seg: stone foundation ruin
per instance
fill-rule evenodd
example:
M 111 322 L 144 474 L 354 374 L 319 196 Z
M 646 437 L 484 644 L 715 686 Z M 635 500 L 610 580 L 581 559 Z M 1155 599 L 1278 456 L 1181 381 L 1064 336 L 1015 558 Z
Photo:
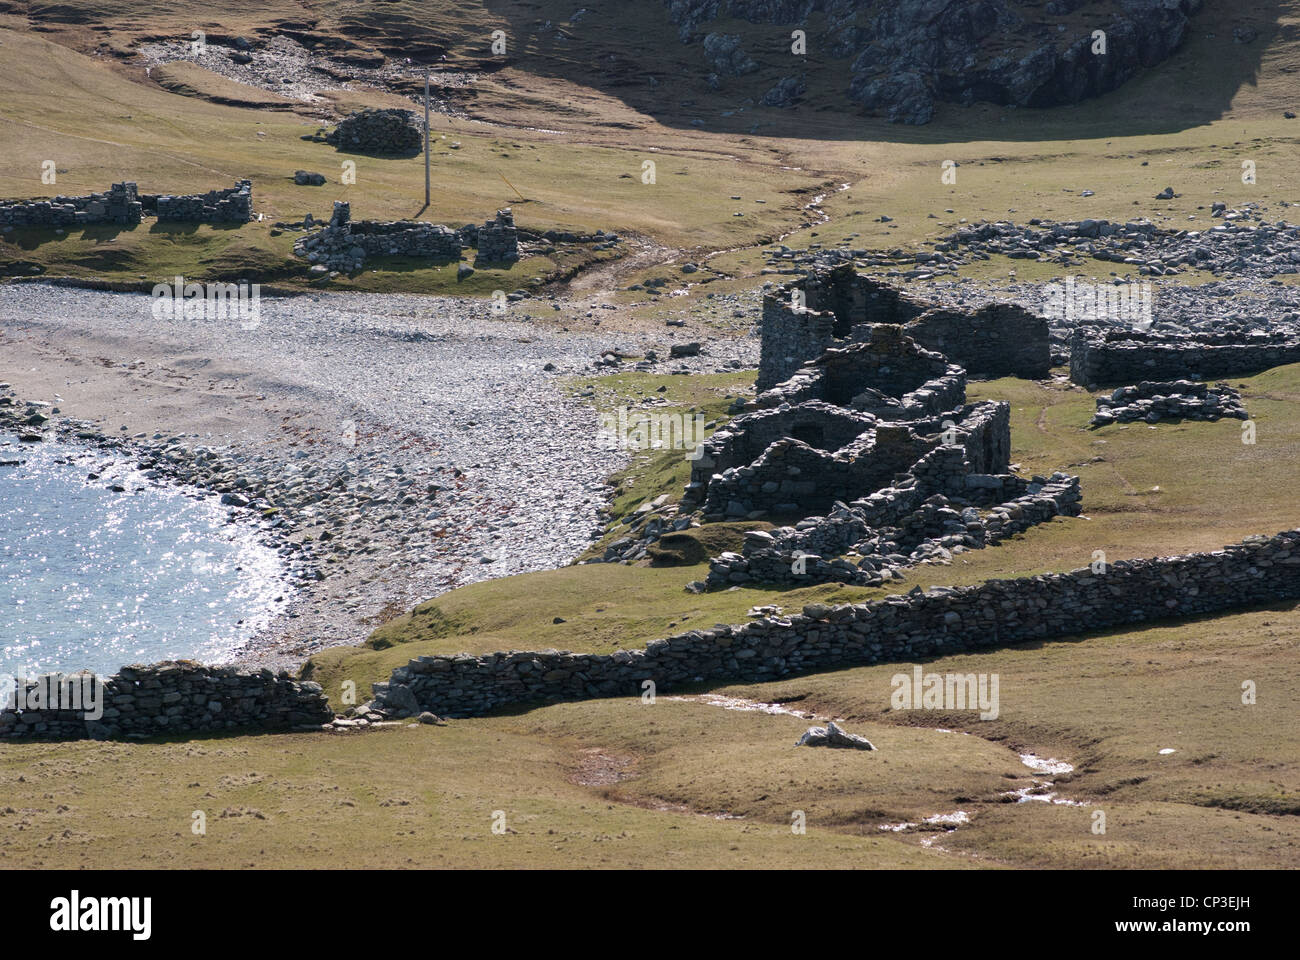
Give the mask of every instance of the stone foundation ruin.
M 805 277 L 772 290 L 764 296 L 761 327 L 762 355 L 757 387 L 763 391 L 790 377 L 801 365 L 841 342 L 865 339 L 868 328 L 885 324 L 903 326 L 903 332 L 920 346 L 941 352 L 974 376 L 984 378 L 1012 376 L 1038 380 L 1048 376 L 1051 364 L 1049 328 L 1045 320 L 1013 304 L 993 304 L 971 311 L 942 307 L 913 297 L 872 277 L 857 274 L 850 264 L 815 270 Z
M 1285 364 L 1300 362 L 1300 337 L 1285 331 L 1266 333 L 1194 333 L 1174 335 L 1128 329 L 1083 325 L 1073 331 L 1070 347 L 1070 380 L 1089 389 L 1108 384 L 1133 384 L 1142 381 L 1204 380 L 1256 373 Z
M 245 223 L 252 219 L 252 186 L 250 180 L 240 180 L 233 187 L 191 195 L 140 194 L 135 182 L 114 183 L 108 192 L 75 197 L 60 196 L 49 200 L 0 201 L 0 226 L 62 227 L 101 224 L 135 225 L 140 223 L 144 214 L 154 214 L 160 222 Z
M 494 219 L 481 226 L 471 225 L 455 230 L 446 226 L 422 221 L 396 221 L 352 220 L 349 202 L 336 201 L 330 221 L 322 229 L 296 240 L 294 254 L 330 269 L 345 271 L 359 270 L 370 256 L 400 256 L 439 261 L 459 261 L 465 247 L 479 244 L 479 260 L 499 263 L 519 260 L 518 235 L 510 208 L 499 211 Z M 483 254 L 483 243 L 488 243 L 489 258 Z
M 1240 399 L 1240 393 L 1225 383 L 1217 383 L 1213 389 L 1202 383 L 1181 380 L 1170 382 L 1148 382 L 1117 388 L 1110 396 L 1096 399 L 1097 411 L 1090 424 L 1097 426 L 1142 420 L 1148 423 L 1180 419 L 1215 421 L 1223 418 L 1248 419 L 1248 415 Z

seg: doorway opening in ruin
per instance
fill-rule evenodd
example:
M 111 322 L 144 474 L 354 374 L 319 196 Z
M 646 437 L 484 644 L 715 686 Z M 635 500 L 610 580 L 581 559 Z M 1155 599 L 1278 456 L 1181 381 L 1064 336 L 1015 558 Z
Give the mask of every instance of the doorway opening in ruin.
M 791 427 L 789 433 L 790 437 L 817 449 L 826 450 L 826 441 L 824 428 L 818 424 L 809 422 L 795 425 Z

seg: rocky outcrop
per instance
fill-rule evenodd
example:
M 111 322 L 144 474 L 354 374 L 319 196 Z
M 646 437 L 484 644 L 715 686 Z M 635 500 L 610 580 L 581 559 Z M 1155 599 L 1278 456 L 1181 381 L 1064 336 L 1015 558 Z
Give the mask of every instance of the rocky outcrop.
M 664 0 L 683 42 L 698 41 L 711 74 L 711 85 L 744 84 L 748 75 L 762 76 L 758 44 L 748 51 L 743 36 L 714 29 L 721 20 L 806 28 L 808 49 L 828 58 L 847 61 L 847 98 L 895 122 L 921 124 L 931 121 L 937 102 L 968 104 L 978 101 L 1032 107 L 1072 103 L 1111 91 L 1172 54 L 1181 45 L 1191 17 L 1201 6 L 1200 0 L 1050 0 L 1045 4 L 1022 0 L 672 0 Z M 776 106 L 793 102 L 794 78 L 783 78 L 776 88 L 745 91 Z M 1105 53 L 1094 52 L 1094 30 L 1105 32 Z
M 825 727 L 813 726 L 806 731 L 794 745 L 799 746 L 842 748 L 865 750 L 875 750 L 874 745 L 867 739 L 858 735 L 848 733 L 830 720 Z

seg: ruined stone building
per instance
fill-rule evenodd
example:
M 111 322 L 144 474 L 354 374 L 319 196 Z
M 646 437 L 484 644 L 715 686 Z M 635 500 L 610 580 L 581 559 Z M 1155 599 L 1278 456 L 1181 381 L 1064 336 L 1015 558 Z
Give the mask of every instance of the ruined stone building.
M 966 402 L 967 371 L 952 355 L 966 356 L 987 376 L 1046 375 L 1049 362 L 1047 323 L 1016 307 L 992 306 L 971 313 L 934 308 L 875 281 L 837 267 L 785 288 L 765 301 L 759 394 L 747 411 L 705 440 L 679 509 L 698 512 L 703 522 L 763 519 L 797 524 L 747 534 L 743 553 L 726 552 L 712 559 L 706 587 L 723 587 L 755 582 L 881 584 L 918 562 L 947 562 L 954 551 L 981 548 L 1043 521 L 1079 513 L 1078 478 L 1061 473 L 1025 479 L 1010 472 L 1010 407 L 1005 401 Z M 792 288 L 803 292 L 808 306 L 788 306 Z
M 764 296 L 761 327 L 762 351 L 758 389 L 767 390 L 791 376 L 802 364 L 821 355 L 827 348 L 867 337 L 872 326 L 895 325 L 919 345 L 943 353 L 949 360 L 964 367 L 971 377 L 986 378 L 1013 376 L 1031 379 L 1047 378 L 1051 364 L 1050 335 L 1046 320 L 1012 304 L 991 304 L 975 310 L 956 310 L 920 300 L 869 276 L 858 275 L 850 263 L 817 271 L 769 292 Z

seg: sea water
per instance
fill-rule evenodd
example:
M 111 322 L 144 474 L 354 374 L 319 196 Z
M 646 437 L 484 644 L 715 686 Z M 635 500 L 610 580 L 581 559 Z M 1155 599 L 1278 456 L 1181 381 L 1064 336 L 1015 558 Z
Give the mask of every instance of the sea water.
M 195 491 L 153 482 L 123 457 L 85 447 L 48 442 L 26 443 L 0 433 L 0 676 L 34 676 L 42 672 L 88 670 L 107 675 L 126 664 L 185 658 L 213 664 L 225 660 L 268 623 L 290 590 L 282 560 L 253 525 L 230 522 L 229 509 Z

